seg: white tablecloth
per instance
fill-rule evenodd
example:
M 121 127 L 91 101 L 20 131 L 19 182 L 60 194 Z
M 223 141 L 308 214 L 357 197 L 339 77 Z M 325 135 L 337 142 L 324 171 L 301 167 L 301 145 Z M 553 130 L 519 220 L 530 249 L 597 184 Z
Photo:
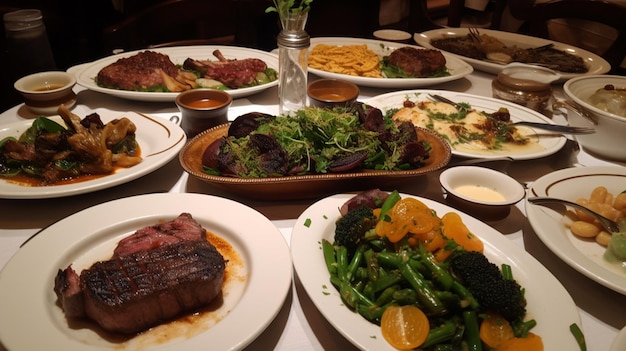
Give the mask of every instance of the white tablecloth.
M 81 209 L 106 201 L 135 194 L 167 190 L 171 192 L 197 192 L 231 197 L 209 185 L 190 178 L 175 160 L 162 168 L 138 180 L 103 191 L 68 198 L 33 200 L 0 200 L 0 269 L 8 262 L 27 238 L 41 228 Z M 517 209 L 507 219 L 488 223 L 518 245 L 526 249 L 551 271 L 569 291 L 578 306 L 590 351 L 607 351 L 620 328 L 626 325 L 626 297 L 604 287 L 576 272 L 557 257 L 537 238 L 524 215 L 523 201 L 516 205 Z M 295 276 L 292 291 L 278 315 L 261 336 L 248 346 L 246 350 L 351 350 L 356 348 L 332 327 L 317 310 Z M 509 168 L 509 173 L 527 184 L 541 175 L 559 168 L 575 166 L 607 165 L 624 166 L 620 164 L 599 160 L 576 148 L 574 141 L 567 143 L 565 150 L 544 159 L 514 163 Z M 179 113 L 174 103 L 153 103 L 129 101 L 77 88 L 78 103 L 73 112 L 80 115 L 104 109 L 123 112 L 134 111 L 165 118 Z M 235 197 L 234 198 L 258 210 L 270 218 L 289 243 L 293 224 L 298 215 L 309 204 L 300 202 L 285 204 L 267 203 Z M 245 112 L 254 111 L 277 113 L 277 89 L 273 88 L 256 95 L 235 100 L 229 114 L 231 119 Z M 458 91 L 491 97 L 491 75 L 479 72 L 475 72 L 466 78 L 427 88 Z M 21 104 L 0 114 L 0 125 L 33 117 Z M 392 90 L 362 87 L 360 100 Z M 441 201 L 440 189 L 435 189 L 424 194 L 415 194 Z M 36 331 L 24 330 L 24 337 L 36 337 Z M 11 318 L 1 311 L 0 318 Z M 557 88 L 556 95 L 562 92 Z

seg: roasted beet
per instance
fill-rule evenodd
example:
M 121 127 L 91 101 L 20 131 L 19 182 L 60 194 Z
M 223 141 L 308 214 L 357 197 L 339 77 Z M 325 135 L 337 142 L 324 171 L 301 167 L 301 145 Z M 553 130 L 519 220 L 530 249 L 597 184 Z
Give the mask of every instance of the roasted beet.
M 245 137 L 255 130 L 261 125 L 270 121 L 276 118 L 275 116 L 269 114 L 258 112 L 251 112 L 240 116 L 235 119 L 231 124 L 228 131 L 228 136 L 231 136 L 237 138 Z
M 360 206 L 366 206 L 373 209 L 380 207 L 390 194 L 379 189 L 372 189 L 360 193 L 356 195 L 347 201 L 342 205 L 340 209 L 340 213 L 342 216 L 351 210 Z
M 363 162 L 367 157 L 368 153 L 365 151 L 360 151 L 340 158 L 332 162 L 329 166 L 329 170 L 332 172 L 345 172 L 358 169 L 362 166 Z
M 202 156 L 202 165 L 213 169 L 217 169 L 218 165 L 218 157 L 222 143 L 224 142 L 224 138 L 220 138 L 212 142 L 205 150 Z
M 352 107 L 356 109 L 360 120 L 366 130 L 378 132 L 384 132 L 385 128 L 383 116 L 382 111 L 379 109 L 361 102 L 357 102 L 353 103 Z
M 263 134 L 251 134 L 250 139 L 249 146 L 259 150 L 260 167 L 264 172 L 270 175 L 286 175 L 289 169 L 289 162 L 287 153 L 283 148 L 273 137 Z

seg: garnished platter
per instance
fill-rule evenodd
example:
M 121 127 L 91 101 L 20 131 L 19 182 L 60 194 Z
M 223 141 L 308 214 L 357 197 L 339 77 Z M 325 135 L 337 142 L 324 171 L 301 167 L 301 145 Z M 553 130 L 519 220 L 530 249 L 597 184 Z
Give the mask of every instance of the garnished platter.
M 553 252 L 567 264 L 585 276 L 617 292 L 626 295 L 626 269 L 618 264 L 611 264 L 602 257 L 607 249 L 592 240 L 585 240 L 574 236 L 564 222 L 563 213 L 541 206 L 531 204 L 526 201 L 525 206 L 527 217 L 533 229 L 542 242 Z M 587 198 L 595 186 L 604 186 L 611 194 L 618 194 L 626 189 L 626 170 L 622 167 L 598 166 L 596 167 L 579 167 L 569 168 L 552 172 L 536 180 L 528 190 L 528 197 L 553 197 L 571 201 L 575 201 L 580 198 Z
M 169 193 L 142 195 L 116 200 L 88 208 L 63 219 L 47 228 L 31 240 L 12 257 L 0 274 L 0 311 L 13 317 L 0 320 L 0 338 L 8 350 L 45 350 L 51 345 L 60 350 L 189 350 L 204 349 L 207 345 L 220 350 L 242 350 L 263 332 L 280 310 L 291 286 L 292 265 L 288 247 L 281 233 L 267 218 L 251 208 L 231 200 L 206 195 Z M 117 242 L 137 229 L 174 218 L 184 211 L 190 213 L 199 224 L 229 244 L 241 259 L 242 263 L 233 279 L 223 287 L 222 301 L 210 310 L 180 321 L 164 324 L 130 338 L 119 339 L 108 337 L 94 326 L 69 324 L 56 300 L 53 289 L 55 277 L 58 269 L 74 262 L 76 267 L 92 263 L 107 252 L 109 256 Z M 32 330 L 37 330 L 37 337 L 32 337 Z
M 395 350 L 385 340 L 380 331 L 380 327 L 365 320 L 362 316 L 346 307 L 335 288 L 331 285 L 321 246 L 322 238 L 334 242 L 335 222 L 339 215 L 338 208 L 355 194 L 338 194 L 323 199 L 315 203 L 304 211 L 294 225 L 290 246 L 295 270 L 308 295 L 327 321 L 359 349 L 368 350 Z M 505 263 L 511 265 L 515 278 L 525 289 L 528 317 L 536 319 L 537 323 L 532 332 L 541 336 L 546 350 L 559 349 L 577 350 L 578 346 L 568 327 L 573 323 L 581 324 L 577 309 L 569 293 L 553 275 L 532 256 L 511 242 L 500 233 L 484 223 L 455 209 L 434 201 L 415 197 L 442 216 L 448 212 L 457 212 L 470 231 L 480 237 L 484 244 L 484 252 L 490 261 L 498 265 Z M 402 194 L 402 198 L 415 196 Z M 552 313 L 553 309 L 559 311 L 559 314 Z M 544 307 L 551 306 L 550 310 Z
M 474 110 L 492 113 L 503 107 L 509 110 L 512 122 L 521 121 L 528 121 L 552 124 L 554 122 L 540 113 L 517 104 L 498 99 L 463 93 L 438 90 L 409 90 L 389 93 L 370 98 L 366 103 L 380 109 L 384 112 L 393 109 L 402 108 L 404 101 L 408 99 L 414 102 L 425 101 L 429 100 L 429 94 L 437 94 L 458 103 L 469 103 Z M 459 146 L 452 146 L 452 154 L 459 157 L 476 158 L 489 158 L 510 157 L 516 160 L 534 159 L 550 155 L 558 151 L 565 145 L 566 139 L 563 135 L 542 131 L 523 128 L 535 141 L 532 147 L 517 149 L 513 151 L 507 150 L 490 150 L 463 148 Z
M 543 46 L 552 43 L 554 48 L 582 58 L 588 68 L 588 73 L 572 73 L 558 72 L 561 76 L 560 81 L 565 81 L 571 78 L 587 74 L 603 74 L 608 72 L 611 68 L 610 64 L 601 57 L 589 51 L 566 44 L 549 40 L 515 33 L 480 28 L 479 32 L 493 37 L 499 40 L 508 46 L 516 46 L 522 48 L 533 48 Z M 417 44 L 427 48 L 435 48 L 430 41 L 448 37 L 456 37 L 467 36 L 469 32 L 469 28 L 442 28 L 414 34 L 414 39 Z M 498 63 L 470 58 L 465 56 L 448 53 L 469 63 L 474 69 L 489 73 L 496 74 L 500 72 L 505 65 Z
M 309 68 L 309 72 L 321 77 L 347 80 L 361 86 L 365 86 L 383 88 L 414 88 L 434 85 L 463 78 L 473 72 L 473 68 L 468 64 L 454 55 L 443 53 L 446 60 L 446 66 L 451 74 L 448 76 L 428 78 L 381 78 L 354 76 L 345 74 L 330 72 L 314 68 Z M 347 38 L 335 37 L 319 37 L 311 39 L 311 46 L 309 52 L 318 44 L 322 44 L 339 46 L 350 45 L 366 45 L 368 49 L 374 51 L 381 59 L 385 56 L 389 55 L 392 51 L 398 48 L 411 45 L 372 39 Z
M 268 200 L 274 200 L 308 198 L 314 198 L 348 189 L 354 189 L 368 187 L 370 183 L 375 183 L 377 187 L 382 183 L 404 178 L 411 178 L 441 169 L 449 162 L 451 155 L 450 148 L 447 143 L 440 137 L 426 129 L 418 128 L 418 139 L 430 143 L 431 147 L 430 156 L 422 167 L 408 170 L 390 171 L 378 171 L 370 170 L 354 171 L 343 173 L 332 173 L 259 178 L 240 178 L 207 174 L 202 169 L 202 156 L 205 150 L 212 142 L 228 134 L 229 123 L 208 130 L 196 136 L 181 150 L 179 159 L 183 168 L 192 176 L 200 180 L 246 197 Z
M 0 198 L 13 199 L 35 199 L 63 197 L 86 193 L 108 188 L 125 183 L 145 175 L 159 168 L 177 156 L 187 140 L 184 131 L 176 124 L 165 119 L 133 112 L 122 113 L 106 110 L 98 112 L 103 122 L 106 123 L 117 118 L 126 117 L 134 123 L 137 129 L 136 134 L 136 139 L 141 149 L 143 159 L 141 163 L 128 168 L 120 168 L 112 174 L 73 183 L 45 186 L 26 186 L 10 182 L 10 178 L 0 178 Z M 25 120 L 4 125 L 0 128 L 0 140 L 10 136 L 18 137 L 32 125 L 33 120 Z M 61 116 L 54 116 L 50 118 L 63 124 Z
M 193 58 L 199 60 L 207 60 L 218 61 L 211 53 L 219 49 L 227 59 L 236 59 L 257 58 L 262 60 L 271 68 L 278 71 L 278 57 L 271 53 L 255 49 L 229 46 L 184 46 L 182 47 L 172 47 L 149 49 L 149 50 L 168 55 L 172 62 L 177 65 L 182 65 L 186 58 Z M 76 72 L 78 84 L 88 89 L 130 100 L 147 101 L 174 101 L 178 93 L 174 92 L 152 92 L 130 91 L 106 88 L 100 86 L 96 83 L 95 78 L 100 70 L 110 64 L 114 63 L 120 58 L 132 56 L 144 50 L 138 50 L 136 51 L 126 52 L 111 56 L 98 60 L 86 65 L 81 65 L 79 70 Z M 269 83 L 250 87 L 226 90 L 235 98 L 239 98 L 255 94 L 278 85 L 278 81 L 276 80 Z

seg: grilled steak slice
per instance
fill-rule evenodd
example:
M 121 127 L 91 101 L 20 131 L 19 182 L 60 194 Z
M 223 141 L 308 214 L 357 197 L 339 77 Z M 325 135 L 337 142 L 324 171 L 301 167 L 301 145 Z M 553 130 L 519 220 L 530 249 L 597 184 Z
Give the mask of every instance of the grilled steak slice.
M 187 213 L 181 213 L 176 219 L 140 229 L 133 234 L 121 240 L 118 244 L 114 252 L 115 256 L 127 255 L 144 250 L 150 250 L 160 246 L 178 242 L 183 240 L 196 241 L 206 241 L 206 230 Z
M 219 50 L 215 50 L 213 53 L 220 61 L 198 60 L 190 58 L 186 59 L 182 68 L 199 71 L 204 77 L 218 80 L 228 87 L 233 89 L 245 87 L 253 84 L 259 72 L 264 72 L 267 68 L 267 64 L 263 61 L 257 58 L 237 59 L 228 60 L 223 56 Z
M 117 257 L 108 261 L 98 262 L 81 274 L 80 282 L 84 297 L 85 315 L 95 321 L 106 330 L 124 333 L 135 333 L 209 303 L 220 293 L 224 277 L 225 262 L 213 245 L 207 242 L 198 242 L 181 241 L 151 250 L 137 252 L 130 255 Z
M 141 229 L 120 242 L 120 246 L 138 246 L 136 250 L 124 249 L 122 254 L 115 253 L 110 260 L 97 262 L 79 274 L 74 271 L 71 266 L 59 271 L 55 279 L 54 290 L 67 318 L 76 318 L 85 317 L 94 321 L 108 331 L 130 334 L 139 332 L 158 324 L 172 319 L 185 312 L 194 310 L 211 302 L 220 292 L 223 284 L 225 271 L 225 260 L 215 247 L 206 240 L 206 231 L 188 214 L 184 213 L 172 221 Z
M 167 55 L 151 51 L 144 51 L 130 57 L 122 58 L 100 70 L 97 75 L 97 83 L 102 86 L 115 89 L 139 91 L 146 90 L 158 86 L 165 86 L 166 83 L 163 77 L 162 72 L 171 77 L 176 78 L 179 74 L 179 70 Z
M 426 77 L 445 67 L 446 60 L 442 53 L 438 50 L 428 49 L 418 49 L 411 47 L 403 47 L 393 51 L 388 57 L 389 63 L 390 63 L 401 68 L 409 75 L 416 77 Z

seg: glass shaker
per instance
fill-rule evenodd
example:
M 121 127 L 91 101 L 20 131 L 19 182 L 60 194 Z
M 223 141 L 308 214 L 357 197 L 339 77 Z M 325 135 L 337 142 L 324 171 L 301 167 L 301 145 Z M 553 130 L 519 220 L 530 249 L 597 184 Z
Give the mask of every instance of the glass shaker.
M 277 42 L 279 49 L 279 82 L 278 86 L 279 102 L 279 114 L 284 115 L 292 114 L 296 111 L 305 107 L 307 102 L 308 49 L 310 46 L 310 37 L 304 29 L 307 17 L 306 13 L 291 14 L 285 19 L 281 19 L 283 27 L 278 36 Z
M 548 114 L 549 103 L 553 96 L 551 87 L 551 83 L 561 78 L 560 75 L 553 70 L 543 67 L 518 63 L 513 63 L 506 66 L 498 73 L 497 78 L 492 81 L 492 85 L 493 97 L 512 102 L 527 107 L 544 114 Z
M 15 75 L 14 79 L 33 73 L 57 69 L 43 20 L 41 11 L 37 9 L 25 9 L 7 13 L 3 17 L 7 42 L 7 51 L 11 65 L 11 70 Z

